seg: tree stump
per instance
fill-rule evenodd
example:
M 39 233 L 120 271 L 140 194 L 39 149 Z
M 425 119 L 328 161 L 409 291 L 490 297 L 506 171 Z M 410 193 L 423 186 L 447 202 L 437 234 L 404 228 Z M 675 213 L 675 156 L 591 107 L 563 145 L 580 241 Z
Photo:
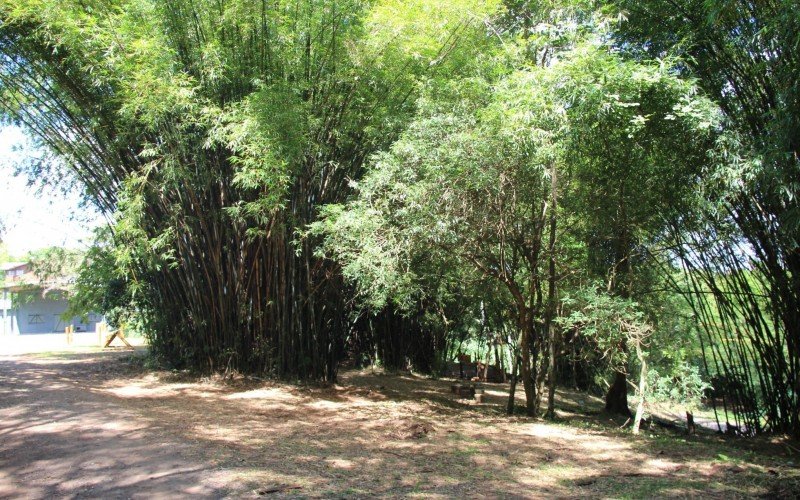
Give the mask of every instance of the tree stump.
M 687 423 L 687 433 L 690 435 L 694 435 L 696 432 L 696 427 L 692 413 L 688 411 L 686 411 Z

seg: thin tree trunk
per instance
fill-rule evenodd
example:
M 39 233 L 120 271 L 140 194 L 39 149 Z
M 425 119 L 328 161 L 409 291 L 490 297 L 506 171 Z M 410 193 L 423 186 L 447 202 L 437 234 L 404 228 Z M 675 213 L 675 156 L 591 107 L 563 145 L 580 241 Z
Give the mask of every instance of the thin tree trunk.
M 513 361 L 512 359 L 512 368 L 510 384 L 509 391 L 509 396 L 507 404 L 507 415 L 513 415 L 515 408 L 516 404 L 515 400 L 516 394 L 516 389 L 518 378 L 518 372 L 519 374 L 518 366 L 520 361 L 518 355 L 512 352 Z
M 500 356 L 499 343 L 499 339 L 495 342 L 494 346 L 495 362 L 497 365 L 498 370 L 500 370 L 502 374 L 502 382 L 506 382 L 505 372 L 503 368 L 503 364 L 502 360 Z
M 636 345 L 637 356 L 641 364 L 639 379 L 639 399 L 632 429 L 633 434 L 638 434 L 642 417 L 643 417 L 646 393 L 647 363 L 639 342 L 637 342 Z
M 555 417 L 555 409 L 554 405 L 556 382 L 555 378 L 556 354 L 556 329 L 554 321 L 557 310 L 556 277 L 556 244 L 558 188 L 558 180 L 556 168 L 551 166 L 551 201 L 549 247 L 548 297 L 547 316 L 545 328 L 548 336 L 548 368 L 547 372 L 548 386 L 548 403 L 546 415 L 549 419 Z
M 556 337 L 555 327 L 552 323 L 549 328 L 550 329 L 548 371 L 548 404 L 546 416 L 551 419 L 555 417 L 555 396 L 556 386 L 555 373 Z
M 535 381 L 533 378 L 531 348 L 532 326 L 527 311 L 523 313 L 524 322 L 522 326 L 520 347 L 521 355 L 521 368 L 520 373 L 525 391 L 526 405 L 526 414 L 531 417 L 536 417 L 536 392 Z
M 491 346 L 487 345 L 487 349 L 486 358 L 484 366 L 483 374 L 482 378 L 484 382 L 488 381 L 489 367 L 490 362 L 491 358 Z

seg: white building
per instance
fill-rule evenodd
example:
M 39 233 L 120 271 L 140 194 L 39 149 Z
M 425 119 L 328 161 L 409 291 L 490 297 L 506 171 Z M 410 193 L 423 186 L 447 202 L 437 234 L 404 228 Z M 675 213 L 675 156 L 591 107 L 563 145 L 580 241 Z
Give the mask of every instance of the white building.
M 5 276 L 0 287 L 0 335 L 20 335 L 46 333 L 63 333 L 66 326 L 74 325 L 76 331 L 95 331 L 97 322 L 102 321 L 99 315 L 89 314 L 85 321 L 78 317 L 66 320 L 61 317 L 68 307 L 67 294 L 68 280 L 43 282 L 32 272 L 28 263 L 17 262 L 1 265 L 0 270 Z

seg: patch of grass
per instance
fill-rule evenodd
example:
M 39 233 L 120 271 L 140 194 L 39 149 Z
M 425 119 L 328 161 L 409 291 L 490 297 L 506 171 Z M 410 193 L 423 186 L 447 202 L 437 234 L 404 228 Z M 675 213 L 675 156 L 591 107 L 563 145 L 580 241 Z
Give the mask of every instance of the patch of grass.
M 453 454 L 457 456 L 462 456 L 467 457 L 475 455 L 479 453 L 480 449 L 475 446 L 468 446 L 464 448 L 458 448 L 453 450 Z
M 617 498 L 626 499 L 634 499 L 677 496 L 682 497 L 700 495 L 721 491 L 719 483 L 712 483 L 680 477 L 664 477 L 642 476 L 644 477 L 620 478 L 601 478 L 602 484 L 597 486 Z
M 534 465 L 535 470 L 540 473 L 545 473 L 556 476 L 569 476 L 573 474 L 573 472 L 578 470 L 575 466 L 561 463 L 544 461 Z
M 588 496 L 610 496 L 614 498 L 630 499 L 666 497 L 683 497 L 706 496 L 711 493 L 721 495 L 731 495 L 735 497 L 752 496 L 765 493 L 765 478 L 742 472 L 737 474 L 728 474 L 720 480 L 673 474 L 661 475 L 638 475 L 621 473 L 617 475 L 609 473 L 594 477 L 565 479 L 561 481 L 562 485 L 581 489 Z
M 100 347 L 77 347 L 75 348 L 65 348 L 61 350 L 43 351 L 29 354 L 31 357 L 36 358 L 59 360 L 70 360 L 85 354 L 95 354 L 104 352 Z
M 169 367 L 160 359 L 147 349 L 142 351 L 136 351 L 123 355 L 119 358 L 121 363 L 129 365 L 130 367 L 139 369 L 143 371 L 150 371 L 165 370 Z

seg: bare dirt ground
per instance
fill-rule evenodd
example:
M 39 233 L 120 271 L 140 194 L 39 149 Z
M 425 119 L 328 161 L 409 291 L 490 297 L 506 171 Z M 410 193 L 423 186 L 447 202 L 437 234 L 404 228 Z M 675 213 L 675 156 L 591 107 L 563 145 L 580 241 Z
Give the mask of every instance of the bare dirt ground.
M 335 497 L 580 497 L 645 498 L 672 496 L 732 497 L 769 496 L 793 497 L 800 491 L 797 444 L 782 440 L 728 441 L 713 435 L 690 438 L 651 431 L 635 439 L 603 416 L 560 411 L 557 423 L 504 416 L 501 411 L 507 386 L 487 383 L 488 402 L 479 406 L 450 394 L 448 381 L 360 372 L 343 373 L 339 385 L 325 388 L 296 386 L 248 379 L 204 379 L 181 373 L 148 371 L 142 368 L 142 353 L 85 351 L 81 352 L 0 355 L 0 497 L 22 498 Z M 600 408 L 597 400 L 578 393 L 563 392 L 558 403 L 561 408 Z

